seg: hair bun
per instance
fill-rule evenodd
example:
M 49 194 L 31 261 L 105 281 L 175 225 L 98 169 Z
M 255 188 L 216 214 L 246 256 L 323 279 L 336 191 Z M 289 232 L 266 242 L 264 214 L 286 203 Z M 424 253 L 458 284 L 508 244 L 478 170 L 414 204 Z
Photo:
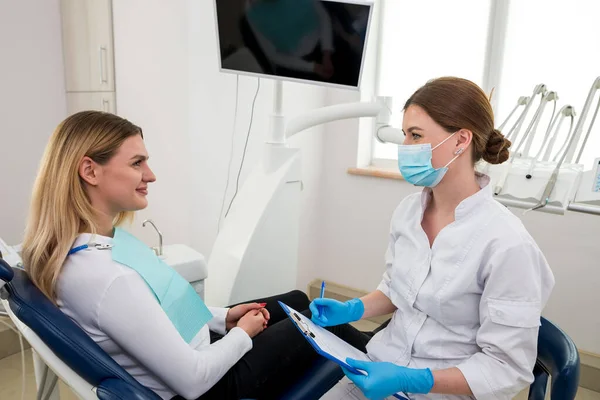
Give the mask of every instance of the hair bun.
M 509 152 L 508 150 L 512 143 L 498 130 L 494 129 L 490 135 L 487 142 L 486 146 L 485 151 L 482 156 L 485 161 L 491 164 L 500 164 L 508 160 L 509 156 Z

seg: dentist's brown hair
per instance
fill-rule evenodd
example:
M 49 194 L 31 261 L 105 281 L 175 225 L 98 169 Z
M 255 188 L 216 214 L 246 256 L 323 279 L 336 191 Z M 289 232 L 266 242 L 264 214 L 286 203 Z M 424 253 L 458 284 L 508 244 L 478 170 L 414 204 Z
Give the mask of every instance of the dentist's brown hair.
M 494 117 L 493 110 L 487 95 L 479 86 L 468 80 L 455 77 L 442 77 L 428 82 L 414 93 L 405 103 L 404 111 L 411 105 L 416 105 L 422 108 L 433 120 L 450 134 L 461 129 L 469 129 L 473 134 L 472 159 L 475 164 L 482 159 L 491 164 L 500 164 L 508 159 L 511 142 L 498 130 L 494 128 Z

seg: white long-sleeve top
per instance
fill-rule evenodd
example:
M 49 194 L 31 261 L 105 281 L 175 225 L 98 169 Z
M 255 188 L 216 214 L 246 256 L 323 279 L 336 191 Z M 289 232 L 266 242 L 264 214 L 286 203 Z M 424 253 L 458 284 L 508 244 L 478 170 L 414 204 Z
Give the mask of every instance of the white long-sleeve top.
M 478 179 L 482 190 L 460 203 L 455 212 L 455 221 L 441 230 L 431 247 L 421 224 L 431 193 L 431 189 L 406 197 L 394 212 L 386 261 L 387 267 L 378 289 L 388 297 L 397 308 L 389 325 L 375 336 L 367 346 L 369 356 L 376 361 L 386 361 L 409 367 L 439 369 L 458 367 L 465 377 L 476 399 L 511 399 L 532 381 L 537 352 L 537 340 L 541 312 L 548 299 L 554 284 L 554 277 L 544 256 L 519 219 L 505 207 L 493 199 L 488 177 L 479 175 Z M 415 399 L 464 399 L 468 397 L 429 394 L 411 397 Z
M 311 72 L 314 70 L 315 62 L 306 61 L 301 58 L 311 53 L 320 42 L 323 51 L 333 51 L 333 33 L 331 20 L 326 10 L 319 0 L 315 0 L 313 4 L 316 10 L 319 20 L 319 29 L 311 32 L 304 37 L 300 42 L 297 48 L 290 54 L 278 52 L 274 45 L 248 21 L 250 27 L 266 57 L 274 64 L 288 69 L 306 72 Z M 247 1 L 246 9 L 251 8 L 252 1 Z
M 207 391 L 247 352 L 252 348 L 252 340 L 242 328 L 234 328 L 226 335 L 225 326 L 226 308 L 209 308 L 214 317 L 196 336 L 189 344 L 184 341 L 157 301 L 154 295 L 141 276 L 134 270 L 112 260 L 111 250 L 90 249 L 71 254 L 65 262 L 57 283 L 57 302 L 61 310 L 76 322 L 100 347 L 141 384 L 156 392 L 162 399 L 170 399 L 178 394 L 187 399 L 195 399 Z M 73 247 L 92 242 L 112 245 L 112 238 L 97 235 L 83 234 L 76 239 Z M 209 329 L 226 336 L 214 344 L 210 344 Z

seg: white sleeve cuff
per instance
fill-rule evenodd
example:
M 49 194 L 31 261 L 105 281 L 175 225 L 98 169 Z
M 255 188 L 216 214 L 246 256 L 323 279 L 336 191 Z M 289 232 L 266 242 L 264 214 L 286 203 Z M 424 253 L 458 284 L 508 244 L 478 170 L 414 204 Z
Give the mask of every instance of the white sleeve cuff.
M 383 279 L 379 285 L 378 284 L 377 290 L 381 292 L 387 297 L 391 299 L 390 294 L 390 289 L 389 284 L 384 278 L 384 281 Z
M 250 337 L 243 329 L 238 327 L 233 327 L 226 336 L 226 338 L 233 340 L 240 343 L 240 349 L 243 355 L 247 352 L 252 349 L 253 345 L 252 339 Z
M 470 359 L 466 362 L 457 366 L 465 378 L 473 394 L 475 399 L 480 400 L 509 400 L 510 397 L 497 396 L 494 392 L 493 388 L 482 369 L 473 359 Z
M 229 310 L 228 308 L 209 307 L 210 312 L 212 313 L 213 317 L 208 323 L 209 329 L 214 332 L 220 334 L 224 336 L 227 334 L 226 329 L 226 317 Z

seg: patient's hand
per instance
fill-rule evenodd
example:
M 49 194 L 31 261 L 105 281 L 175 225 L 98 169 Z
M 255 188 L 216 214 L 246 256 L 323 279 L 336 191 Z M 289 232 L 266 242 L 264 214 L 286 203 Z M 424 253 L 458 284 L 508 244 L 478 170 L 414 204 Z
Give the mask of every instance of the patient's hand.
M 252 310 L 244 315 L 236 325 L 241 328 L 252 338 L 259 334 L 265 329 L 266 325 L 266 321 L 264 316 L 261 310 Z
M 229 310 L 226 319 L 226 327 L 227 331 L 238 325 L 238 323 L 243 316 L 252 311 L 259 310 L 262 314 L 265 320 L 264 324 L 265 328 L 270 318 L 269 312 L 265 309 L 266 303 L 249 303 L 240 305 L 234 307 Z

